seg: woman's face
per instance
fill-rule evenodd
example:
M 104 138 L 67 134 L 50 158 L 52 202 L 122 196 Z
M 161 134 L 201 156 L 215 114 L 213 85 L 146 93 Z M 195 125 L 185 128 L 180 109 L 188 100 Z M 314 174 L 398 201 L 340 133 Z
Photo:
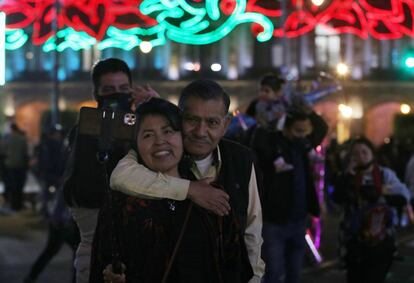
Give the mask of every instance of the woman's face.
M 353 145 L 352 156 L 353 161 L 355 164 L 355 166 L 362 166 L 366 165 L 372 161 L 374 157 L 372 151 L 367 145 L 360 143 Z
M 173 130 L 167 119 L 159 115 L 147 115 L 141 122 L 137 138 L 137 145 L 138 151 L 144 163 L 149 169 L 169 175 L 174 176 L 178 176 L 178 165 L 183 153 L 183 149 L 181 132 Z

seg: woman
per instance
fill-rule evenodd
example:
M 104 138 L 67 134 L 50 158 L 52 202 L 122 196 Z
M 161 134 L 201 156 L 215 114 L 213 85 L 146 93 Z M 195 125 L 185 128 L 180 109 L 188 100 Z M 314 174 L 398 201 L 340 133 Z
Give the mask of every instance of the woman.
M 93 246 L 90 282 L 155 282 L 222 282 L 222 268 L 231 267 L 234 256 L 234 249 L 222 250 L 223 243 L 228 243 L 229 238 L 219 234 L 221 227 L 225 226 L 228 222 L 187 201 L 152 200 L 129 197 L 120 193 L 113 193 L 112 210 L 107 206 L 102 210 Z M 154 171 L 173 176 L 191 178 L 187 168 L 191 168 L 183 157 L 183 149 L 181 133 L 181 112 L 175 105 L 161 99 L 154 98 L 149 101 L 140 105 L 137 110 L 137 145 L 138 161 Z M 117 251 L 119 253 L 121 262 L 125 265 L 124 274 L 114 276 L 111 269 L 112 252 L 108 247 L 113 243 L 111 234 L 114 230 L 119 243 Z M 115 219 L 115 226 L 112 230 L 109 218 Z M 107 267 L 105 277 L 101 272 Z
M 337 179 L 332 199 L 344 207 L 344 218 L 341 224 L 342 240 L 345 250 L 344 258 L 347 270 L 347 279 L 349 283 L 383 282 L 391 266 L 395 245 L 393 221 L 393 213 L 387 202 L 387 198 L 400 196 L 405 204 L 409 199 L 409 192 L 405 185 L 399 181 L 395 173 L 391 169 L 377 165 L 375 158 L 375 149 L 373 145 L 368 139 L 362 137 L 356 139 L 351 143 L 349 164 L 346 171 Z

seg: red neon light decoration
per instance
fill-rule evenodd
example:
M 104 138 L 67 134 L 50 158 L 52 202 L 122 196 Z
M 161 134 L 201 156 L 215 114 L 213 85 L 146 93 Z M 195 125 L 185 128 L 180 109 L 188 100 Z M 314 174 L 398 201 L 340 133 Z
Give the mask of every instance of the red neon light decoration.
M 260 13 L 270 18 L 275 26 L 273 37 L 286 36 L 290 38 L 298 37 L 311 31 L 319 24 L 326 25 L 338 33 L 351 33 L 362 38 L 372 37 L 381 40 L 401 38 L 405 36 L 414 37 L 414 0 L 327 0 L 320 6 L 313 5 L 310 0 L 287 0 L 287 12 L 284 26 L 279 26 L 283 16 L 279 0 L 248 0 L 246 11 Z M 104 38 L 109 27 L 113 26 L 122 29 L 128 29 L 136 27 L 152 27 L 158 24 L 155 19 L 144 15 L 139 11 L 140 0 L 120 0 L 116 1 L 102 0 L 61 0 L 59 13 L 57 21 L 59 29 L 70 27 L 78 31 L 83 31 L 99 40 Z M 3 0 L 0 5 L 0 10 L 7 14 L 7 28 L 25 29 L 32 25 L 32 43 L 37 44 L 42 44 L 54 34 L 53 25 L 56 15 L 55 0 Z M 223 14 L 230 15 L 234 9 L 238 0 L 221 0 L 220 5 Z M 255 34 L 261 31 L 261 27 L 254 24 L 251 31 Z M 201 3 L 205 0 L 186 0 L 196 3 Z
M 149 27 L 157 24 L 156 20 L 142 14 L 139 10 L 139 5 L 141 1 L 129 0 L 120 1 L 98 0 L 93 1 L 87 0 L 65 0 L 60 2 L 60 11 L 58 17 L 58 23 L 59 29 L 65 27 L 71 27 L 76 30 L 85 32 L 99 40 L 103 39 L 107 30 L 110 26 L 114 26 L 118 28 L 125 29 L 139 26 L 144 27 Z M 56 16 L 55 0 L 5 0 L 0 6 L 0 10 L 5 12 L 7 16 L 7 28 L 19 28 L 24 29 L 33 24 L 32 42 L 35 44 L 42 44 L 55 33 L 51 27 Z

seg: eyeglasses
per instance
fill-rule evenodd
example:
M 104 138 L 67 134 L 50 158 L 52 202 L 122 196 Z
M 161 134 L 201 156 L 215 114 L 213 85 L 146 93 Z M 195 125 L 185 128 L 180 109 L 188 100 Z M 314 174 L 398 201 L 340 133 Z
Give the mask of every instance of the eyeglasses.
M 188 114 L 184 114 L 183 117 L 183 121 L 188 124 L 192 126 L 200 126 L 203 121 L 207 126 L 208 128 L 212 129 L 216 129 L 221 127 L 226 119 L 228 118 L 228 115 L 227 115 L 223 117 L 210 117 L 204 118 Z

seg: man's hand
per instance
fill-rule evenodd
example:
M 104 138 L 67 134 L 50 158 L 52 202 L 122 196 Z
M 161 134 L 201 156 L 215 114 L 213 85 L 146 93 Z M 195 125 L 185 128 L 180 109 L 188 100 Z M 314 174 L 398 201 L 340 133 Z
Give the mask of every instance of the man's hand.
M 133 99 L 132 108 L 131 110 L 135 111 L 137 105 L 147 100 L 152 97 L 160 97 L 159 94 L 149 85 L 147 84 L 143 86 L 135 86 L 132 90 L 131 95 Z
M 124 283 L 126 282 L 125 273 L 124 273 L 126 268 L 124 264 L 122 264 L 122 272 L 121 274 L 117 274 L 113 273 L 112 264 L 108 264 L 110 265 L 107 265 L 103 272 L 103 276 L 104 280 L 105 283 Z
M 198 205 L 220 216 L 223 216 L 228 214 L 231 208 L 229 204 L 229 195 L 225 192 L 210 185 L 209 183 L 213 181 L 213 178 L 207 178 L 197 181 L 191 181 L 190 186 L 188 192 L 188 198 Z

